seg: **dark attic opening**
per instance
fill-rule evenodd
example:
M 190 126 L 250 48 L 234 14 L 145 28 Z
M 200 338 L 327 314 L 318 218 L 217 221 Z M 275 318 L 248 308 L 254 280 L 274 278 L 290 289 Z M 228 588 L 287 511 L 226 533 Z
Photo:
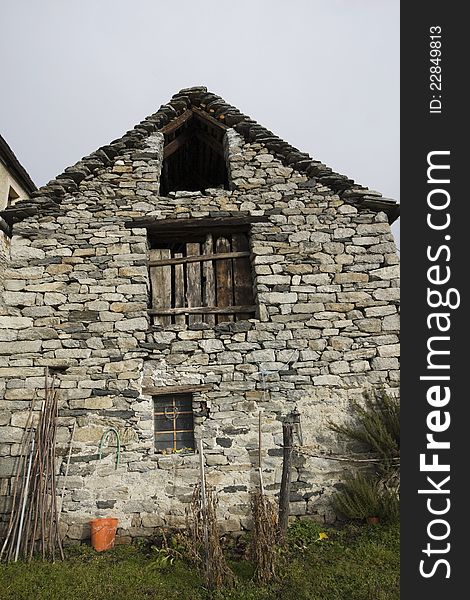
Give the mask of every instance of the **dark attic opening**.
M 164 150 L 162 170 L 160 182 L 160 194 L 165 196 L 172 191 L 203 191 L 209 188 L 216 188 L 229 189 L 229 183 L 223 147 L 223 139 L 227 127 L 197 108 L 189 109 L 160 130 L 164 136 Z

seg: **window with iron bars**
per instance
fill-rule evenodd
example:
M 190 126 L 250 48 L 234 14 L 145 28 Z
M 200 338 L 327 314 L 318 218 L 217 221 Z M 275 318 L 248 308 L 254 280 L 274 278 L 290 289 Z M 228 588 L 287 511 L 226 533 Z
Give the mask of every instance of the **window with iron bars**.
M 155 447 L 157 452 L 166 453 L 170 454 L 179 451 L 194 451 L 195 446 L 194 435 L 194 423 L 192 403 L 192 394 L 173 394 L 166 396 L 159 396 L 154 398 Z

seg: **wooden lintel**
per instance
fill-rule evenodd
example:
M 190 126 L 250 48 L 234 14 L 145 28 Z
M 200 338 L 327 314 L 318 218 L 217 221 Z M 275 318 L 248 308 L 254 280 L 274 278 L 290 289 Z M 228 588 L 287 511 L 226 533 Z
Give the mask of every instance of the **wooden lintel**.
M 210 115 L 206 112 L 197 107 L 193 107 L 192 110 L 195 116 L 204 122 L 208 122 L 212 125 L 225 132 L 228 128 L 228 126 L 222 123 Z
M 150 232 L 161 233 L 167 233 L 175 231 L 190 230 L 201 228 L 207 228 L 249 226 L 253 223 L 260 222 L 269 222 L 269 216 L 258 216 L 243 215 L 241 216 L 219 217 L 209 217 L 184 219 L 180 219 L 140 218 L 125 223 L 125 228 L 147 228 Z
M 223 314 L 256 313 L 256 306 L 252 305 L 247 306 L 236 306 L 214 307 L 183 307 L 167 309 L 150 309 L 147 311 L 149 315 L 168 315 L 191 314 Z
M 170 156 L 175 152 L 181 148 L 192 136 L 186 131 L 164 146 L 163 157 L 166 158 Z
M 205 392 L 210 391 L 213 389 L 211 385 L 197 384 L 192 385 L 170 386 L 161 386 L 155 387 L 151 386 L 142 388 L 142 393 L 146 395 L 158 396 L 167 395 L 179 394 L 192 393 Z
M 247 257 L 251 256 L 249 251 L 241 251 L 239 252 L 233 252 L 201 255 L 159 260 L 153 260 L 148 262 L 148 267 L 156 267 L 189 263 L 210 261 L 214 260 L 233 259 Z
M 187 110 L 164 126 L 158 131 L 163 134 L 169 134 L 177 129 L 193 116 L 193 112 L 191 109 L 187 109 Z

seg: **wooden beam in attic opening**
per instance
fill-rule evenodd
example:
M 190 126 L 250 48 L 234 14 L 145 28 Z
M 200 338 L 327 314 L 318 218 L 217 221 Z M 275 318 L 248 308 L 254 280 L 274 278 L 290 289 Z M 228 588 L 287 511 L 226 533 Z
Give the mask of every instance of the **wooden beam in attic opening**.
M 167 135 L 174 132 L 185 123 L 194 116 L 198 121 L 215 128 L 223 134 L 229 127 L 199 108 L 193 107 L 192 109 L 188 109 L 159 130 L 161 134 Z
M 180 127 L 193 116 L 193 111 L 189 109 L 166 125 L 159 130 L 161 134 L 167 135 L 175 131 Z
M 179 149 L 193 137 L 190 132 L 186 130 L 173 140 L 164 146 L 164 150 L 163 157 L 166 158 L 170 156 Z
M 203 144 L 213 150 L 218 155 L 224 157 L 223 145 L 205 132 L 198 130 L 192 132 L 189 130 L 185 130 L 173 140 L 168 142 L 164 147 L 164 158 L 167 158 L 173 154 L 189 141 L 195 137 L 199 139 Z
M 196 118 L 204 123 L 208 123 L 211 125 L 224 132 L 228 129 L 228 126 L 222 123 L 202 110 L 196 107 L 193 107 L 192 110 Z

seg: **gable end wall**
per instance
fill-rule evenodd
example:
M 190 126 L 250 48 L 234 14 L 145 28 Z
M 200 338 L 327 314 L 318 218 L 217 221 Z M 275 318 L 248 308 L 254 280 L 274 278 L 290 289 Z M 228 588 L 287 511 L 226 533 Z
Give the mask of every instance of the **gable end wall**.
M 58 443 L 62 457 L 66 455 L 74 422 L 76 426 L 61 523 L 64 535 L 73 541 L 88 536 L 88 521 L 98 516 L 118 516 L 123 537 L 150 535 L 158 525 L 181 526 L 199 472 L 197 455 L 162 455 L 153 452 L 153 400 L 141 390 L 149 386 L 206 384 L 211 390 L 194 394 L 195 436 L 204 440 L 208 478 L 220 494 L 220 517 L 224 530 L 237 531 L 248 526 L 249 492 L 255 488 L 258 435 L 258 411 L 262 411 L 265 485 L 270 494 L 278 492 L 281 469 L 282 419 L 296 407 L 301 415 L 303 446 L 295 452 L 291 504 L 292 515 L 309 514 L 320 520 L 334 520 L 327 498 L 344 475 L 344 464 L 321 456 L 330 452 L 344 454 L 349 448 L 328 430 L 328 421 L 350 419 L 351 403 L 372 388 L 384 386 L 396 393 L 398 386 L 398 257 L 386 215 L 350 206 L 323 185 L 300 187 L 308 178 L 280 162 L 261 143 L 247 143 L 233 130 L 228 129 L 225 142 L 232 190 L 208 190 L 205 194 L 177 192 L 168 198 L 158 196 L 163 141 L 160 133 L 150 135 L 144 149 L 123 151 L 108 168 L 81 181 L 78 193 L 64 195 L 59 209 L 48 209 L 15 225 L 4 272 L 0 320 L 0 509 L 6 519 L 12 478 L 31 399 L 44 397 L 44 367 L 58 368 L 57 381 L 60 404 Z M 171 219 L 242 215 L 267 216 L 267 222 L 253 224 L 250 237 L 253 276 L 258 312 L 256 319 L 213 326 L 170 326 L 160 330 L 151 327 L 147 313 L 149 294 L 147 231 L 124 225 L 137 218 Z M 119 430 L 123 447 L 119 469 L 114 468 L 115 452 L 106 453 L 102 461 L 96 459 L 101 436 L 110 425 Z M 58 485 L 63 486 L 64 458 Z

